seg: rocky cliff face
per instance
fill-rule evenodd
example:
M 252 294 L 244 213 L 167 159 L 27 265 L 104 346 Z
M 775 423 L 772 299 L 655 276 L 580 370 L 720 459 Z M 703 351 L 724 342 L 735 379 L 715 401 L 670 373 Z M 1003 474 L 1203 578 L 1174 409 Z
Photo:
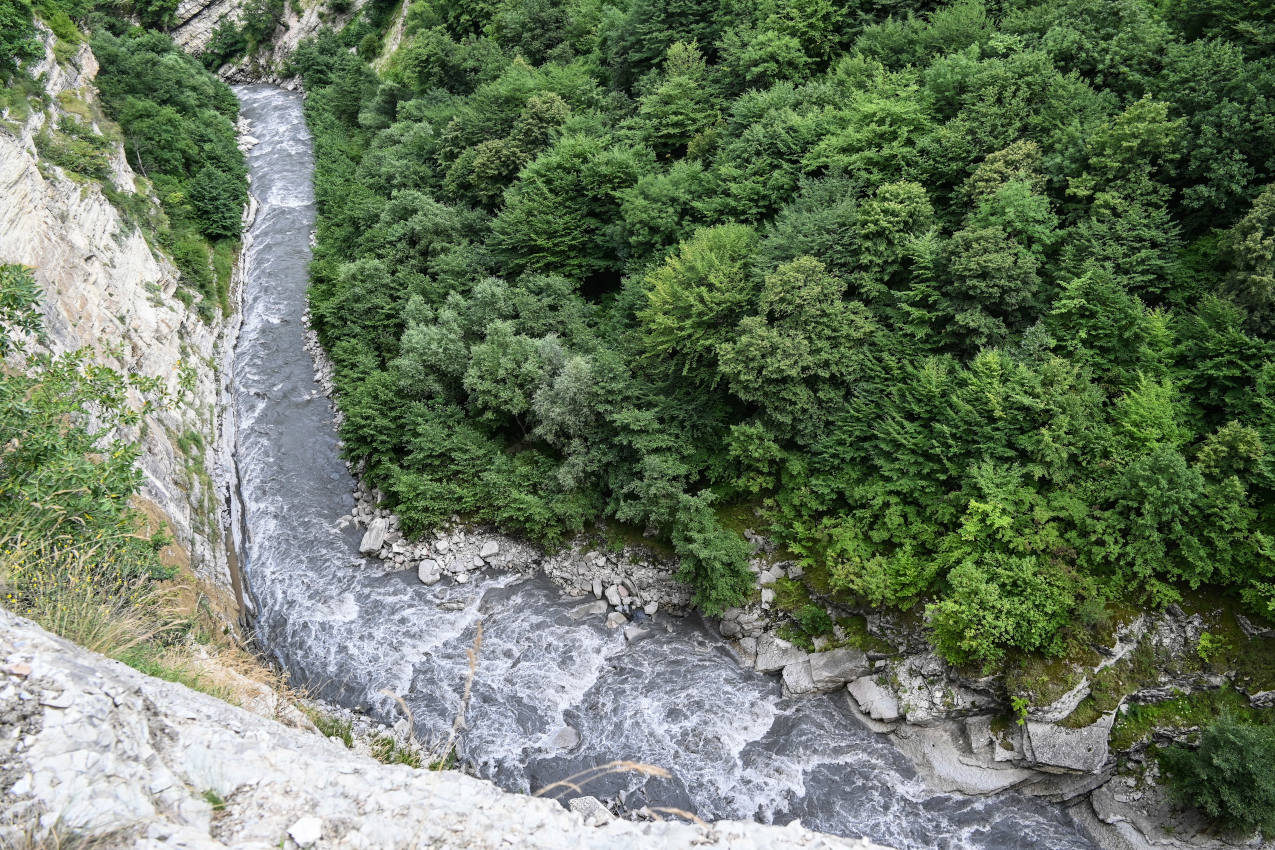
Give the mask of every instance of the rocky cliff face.
M 127 223 L 96 181 L 72 175 L 40 158 L 34 141 L 40 130 L 73 109 L 82 117 L 96 115 L 96 60 L 86 45 L 66 64 L 55 60 L 50 34 L 45 58 L 31 73 L 43 81 L 51 106 L 34 110 L 21 125 L 0 130 L 0 262 L 30 265 L 44 294 L 43 305 L 49 347 L 56 353 L 87 347 L 96 351 L 98 360 L 120 372 L 160 377 L 180 402 L 148 418 L 134 433 L 123 435 L 142 443 L 145 480 L 139 506 L 155 519 L 166 523 L 176 539 L 169 555 L 177 563 L 188 563 L 206 584 L 228 591 L 232 586 L 222 525 L 218 447 L 223 434 L 218 402 L 222 389 L 221 364 L 227 324 L 200 320 L 195 307 L 176 298 L 177 270 L 136 228 Z M 117 145 L 112 158 L 110 180 L 120 192 L 137 192 L 141 186 Z
M 268 42 L 252 55 L 218 70 L 221 77 L 236 82 L 260 82 L 285 83 L 281 76 L 284 63 L 301 42 L 325 27 L 338 29 L 351 20 L 362 8 L 368 0 L 354 0 L 345 11 L 338 13 L 327 8 L 325 0 L 313 0 L 304 6 L 297 0 L 287 0 L 282 19 Z M 188 52 L 197 56 L 205 50 L 218 26 L 224 20 L 239 23 L 249 0 L 181 0 L 175 15 L 176 22 L 171 31 L 172 38 Z
M 670 821 L 634 822 L 567 810 L 551 800 L 504 793 L 491 784 L 461 774 L 383 765 L 318 735 L 286 727 L 181 686 L 156 680 L 79 648 L 0 609 L 0 713 L 6 733 L 0 740 L 0 793 L 5 794 L 7 814 L 0 820 L 0 845 L 19 837 L 45 838 L 52 831 L 104 837 L 101 846 L 213 848 L 240 847 L 390 848 L 407 847 L 490 848 L 613 848 L 618 847 L 882 850 L 869 842 L 812 833 L 795 824 L 784 828 L 737 822 L 696 825 Z

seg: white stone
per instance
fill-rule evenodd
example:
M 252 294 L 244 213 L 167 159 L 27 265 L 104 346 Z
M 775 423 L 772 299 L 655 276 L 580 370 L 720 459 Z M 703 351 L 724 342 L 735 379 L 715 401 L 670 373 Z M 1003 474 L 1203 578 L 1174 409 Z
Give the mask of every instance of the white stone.
M 490 559 L 499 553 L 499 544 L 494 540 L 487 540 L 482 546 L 479 553 L 479 557 L 484 560 Z
M 805 659 L 805 652 L 786 641 L 767 633 L 761 636 L 757 642 L 757 656 L 754 666 L 758 672 L 778 672 L 788 665 Z
M 900 709 L 898 699 L 891 690 L 877 682 L 874 676 L 864 676 L 849 684 L 848 690 L 861 710 L 868 714 L 872 719 L 884 722 L 894 722 L 900 718 Z
M 384 542 L 387 531 L 387 521 L 383 518 L 376 518 L 370 523 L 359 545 L 360 552 L 367 555 L 379 552 Z
M 417 575 L 420 582 L 427 585 L 432 585 L 438 582 L 441 578 L 441 571 L 437 562 L 431 559 L 426 559 L 421 561 L 418 566 Z
M 311 846 L 321 838 L 323 833 L 322 824 L 319 818 L 312 816 L 307 816 L 299 819 L 288 828 L 288 834 L 298 846 L 303 848 Z

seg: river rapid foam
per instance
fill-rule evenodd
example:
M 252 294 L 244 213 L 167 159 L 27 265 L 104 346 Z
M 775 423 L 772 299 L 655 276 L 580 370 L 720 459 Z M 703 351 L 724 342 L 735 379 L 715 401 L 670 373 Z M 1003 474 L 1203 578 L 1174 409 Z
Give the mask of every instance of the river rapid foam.
M 851 713 L 845 692 L 808 699 L 784 699 L 777 679 L 739 668 L 727 646 L 700 622 L 657 615 L 649 638 L 630 644 L 543 579 L 486 571 L 469 583 L 423 586 L 412 571 L 395 572 L 357 555 L 358 532 L 337 527 L 337 519 L 353 509 L 353 482 L 340 454 L 329 401 L 316 386 L 303 320 L 315 209 L 312 148 L 299 95 L 263 85 L 235 88 L 257 143 L 248 154 L 254 196 L 260 201 L 245 258 L 242 323 L 234 363 L 235 456 L 239 473 L 241 558 L 256 609 L 255 632 L 260 645 L 300 683 L 335 701 L 392 722 L 400 715 L 393 693 L 409 704 L 419 739 L 440 740 L 451 728 L 468 672 L 467 655 L 481 621 L 484 634 L 460 756 L 474 771 L 513 791 L 532 791 L 593 765 L 625 758 L 666 767 L 672 779 L 613 775 L 584 789 L 601 798 L 624 798 L 626 808 L 674 805 L 709 819 L 733 817 L 785 823 L 797 817 L 808 827 L 845 835 L 864 835 L 895 848 L 946 848 L 1083 850 L 1094 846 L 1059 808 L 1014 794 L 973 798 L 931 790 L 892 743 L 864 728 Z

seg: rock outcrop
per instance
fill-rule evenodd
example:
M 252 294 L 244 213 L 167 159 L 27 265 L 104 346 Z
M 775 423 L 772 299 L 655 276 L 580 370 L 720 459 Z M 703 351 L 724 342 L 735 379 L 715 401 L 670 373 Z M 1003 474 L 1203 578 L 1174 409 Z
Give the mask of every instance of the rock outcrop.
M 69 105 L 88 115 L 98 114 L 94 81 L 99 65 L 86 44 L 68 62 L 58 63 L 53 51 L 53 37 L 46 32 L 46 57 L 29 72 L 44 81 L 49 107 L 35 110 L 18 130 L 0 130 L 0 262 L 30 266 L 41 289 L 48 348 L 57 353 L 88 347 L 95 351 L 95 359 L 121 373 L 158 377 L 178 402 L 148 417 L 141 426 L 120 436 L 142 444 L 141 466 L 145 476 L 141 506 L 152 518 L 166 522 L 176 539 L 172 560 L 190 565 L 205 584 L 228 591 L 232 586 L 220 512 L 223 471 L 218 449 L 223 429 L 220 419 L 221 365 L 226 344 L 226 322 L 201 320 L 196 306 L 177 299 L 178 273 L 170 261 L 151 246 L 141 231 L 128 223 L 95 181 L 67 174 L 40 158 L 34 140 L 42 128 L 59 120 Z M 116 145 L 109 180 L 123 193 L 146 191 Z
M 337 12 L 321 0 L 302 5 L 294 0 L 286 0 L 283 15 L 270 38 L 254 53 L 220 69 L 218 74 L 233 82 L 284 82 L 281 76 L 286 60 L 302 41 L 327 27 L 337 32 L 362 9 L 368 0 L 353 0 L 343 11 Z M 188 52 L 197 56 L 207 48 L 219 26 L 224 22 L 238 25 L 251 3 L 247 0 L 181 0 L 175 13 L 171 34 L 175 42 Z M 397 35 L 401 40 L 401 28 Z
M 460 774 L 384 765 L 321 736 L 288 727 L 178 685 L 157 680 L 75 646 L 6 611 L 0 610 L 0 711 L 6 732 L 0 739 L 0 790 L 7 800 L 0 841 L 58 828 L 85 836 L 111 835 L 111 846 L 208 848 L 243 847 L 386 848 L 411 847 L 488 848 L 612 848 L 616 847 L 874 850 L 870 842 L 812 833 L 795 824 L 785 828 L 733 821 L 700 826 L 672 821 L 638 822 L 610 818 L 602 807 L 583 800 L 569 811 L 552 800 L 504 793 L 490 783 Z

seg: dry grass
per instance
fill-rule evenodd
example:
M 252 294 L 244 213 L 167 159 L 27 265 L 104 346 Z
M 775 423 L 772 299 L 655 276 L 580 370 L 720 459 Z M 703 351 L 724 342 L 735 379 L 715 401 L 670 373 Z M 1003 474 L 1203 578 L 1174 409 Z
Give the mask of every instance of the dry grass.
M 37 818 L 29 822 L 0 825 L 0 850 L 102 850 L 131 845 L 132 830 L 123 829 L 91 831 L 72 829 L 59 820 L 50 827 L 41 826 Z
M 583 794 L 584 785 L 608 775 L 632 773 L 647 777 L 667 778 L 671 776 L 670 772 L 662 767 L 626 760 L 617 760 L 578 772 L 542 788 L 535 792 L 533 796 L 543 796 L 553 799 L 558 799 L 565 793 L 574 792 L 577 796 Z

